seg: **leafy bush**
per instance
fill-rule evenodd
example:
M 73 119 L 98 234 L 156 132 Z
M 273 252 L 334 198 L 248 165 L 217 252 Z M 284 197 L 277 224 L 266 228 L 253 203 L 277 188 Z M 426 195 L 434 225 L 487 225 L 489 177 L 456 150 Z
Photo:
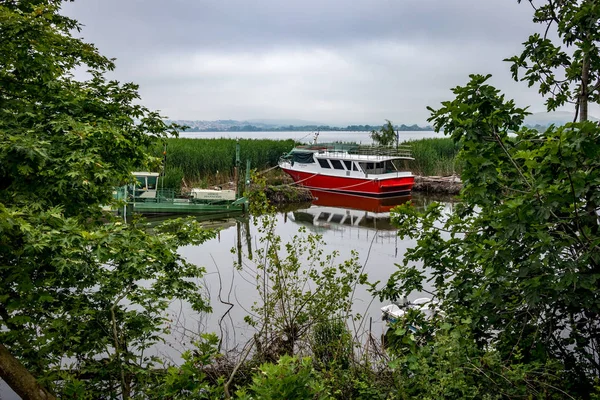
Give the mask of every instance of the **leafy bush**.
M 387 332 L 395 345 L 389 348 L 393 357 L 390 367 L 395 371 L 400 399 L 485 399 L 524 398 L 563 399 L 564 393 L 558 388 L 563 378 L 561 364 L 546 362 L 523 362 L 516 347 L 513 358 L 509 360 L 503 359 L 501 354 L 490 347 L 483 349 L 476 342 L 471 332 L 469 320 L 455 324 L 442 321 L 435 321 L 435 336 L 430 336 L 431 330 L 423 335 L 420 331 L 414 332 L 403 327 L 402 321 Z M 423 336 L 427 336 L 428 340 L 424 343 Z
M 286 356 L 282 356 L 276 364 L 270 363 L 261 364 L 258 373 L 254 374 L 252 383 L 247 390 L 239 390 L 237 393 L 238 398 L 246 400 L 254 399 L 269 400 L 294 399 L 299 400 L 314 400 L 318 399 L 323 400 L 332 398 L 323 384 L 322 377 L 313 369 L 311 358 L 304 358 L 300 360 L 294 357 Z
M 313 340 L 312 349 L 315 359 L 320 362 L 323 366 L 329 366 L 333 364 L 346 370 L 349 366 L 352 355 L 352 338 L 344 322 L 340 319 L 331 319 L 317 324 L 313 327 Z

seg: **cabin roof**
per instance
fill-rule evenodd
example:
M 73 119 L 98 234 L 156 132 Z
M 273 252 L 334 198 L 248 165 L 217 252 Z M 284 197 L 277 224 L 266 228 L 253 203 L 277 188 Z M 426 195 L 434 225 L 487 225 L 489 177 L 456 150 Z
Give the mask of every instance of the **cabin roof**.
M 155 172 L 132 172 L 132 175 L 137 176 L 143 176 L 158 177 L 159 175 L 159 173 Z

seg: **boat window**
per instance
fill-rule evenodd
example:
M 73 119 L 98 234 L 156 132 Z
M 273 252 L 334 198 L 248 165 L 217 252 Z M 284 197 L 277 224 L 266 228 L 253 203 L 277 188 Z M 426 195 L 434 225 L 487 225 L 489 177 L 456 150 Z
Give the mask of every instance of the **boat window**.
M 340 160 L 332 159 L 330 160 L 329 160 L 334 169 L 337 169 L 344 170 L 344 168 Z
M 340 223 L 344 217 L 344 215 L 342 214 L 333 214 L 333 215 L 330 220 L 330 222 L 335 223 Z
M 137 178 L 136 176 L 136 187 L 141 188 L 146 188 L 146 177 L 142 176 L 138 176 Z
M 353 165 L 352 161 L 344 160 L 343 161 L 343 162 L 347 170 L 352 170 L 352 163 Z
M 157 182 L 157 178 L 159 177 L 153 176 L 149 176 L 151 177 L 147 177 L 147 188 L 151 190 L 157 189 L 156 188 Z
M 384 166 L 384 162 L 380 162 L 372 163 L 374 162 L 371 162 L 367 163 L 360 163 L 360 165 L 363 170 L 366 174 L 381 174 L 385 173 Z
M 396 160 L 389 160 L 385 162 L 385 168 L 384 168 L 386 173 L 391 172 L 396 172 L 400 170 L 394 162 Z
M 321 212 L 317 218 L 317 220 L 322 221 L 327 221 L 331 215 L 331 214 L 326 212 Z
M 352 170 L 355 171 L 359 171 L 359 169 L 356 162 L 353 162 L 352 165 Z
M 319 163 L 322 168 L 326 168 L 330 169 L 331 168 L 327 160 L 328 159 L 321 159 L 319 158 L 317 159 Z

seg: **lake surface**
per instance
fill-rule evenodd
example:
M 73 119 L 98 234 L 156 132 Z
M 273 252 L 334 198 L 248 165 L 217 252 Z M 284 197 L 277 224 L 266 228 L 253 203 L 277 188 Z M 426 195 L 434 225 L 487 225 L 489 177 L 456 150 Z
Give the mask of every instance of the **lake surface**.
M 184 350 L 193 337 L 193 332 L 214 332 L 224 337 L 224 349 L 231 349 L 250 340 L 256 331 L 244 322 L 244 317 L 251 313 L 250 308 L 254 302 L 260 301 L 260 296 L 256 288 L 257 276 L 256 263 L 248 259 L 249 253 L 256 254 L 256 249 L 261 246 L 257 229 L 250 219 L 223 219 L 218 237 L 198 246 L 187 246 L 180 249 L 180 253 L 189 261 L 205 267 L 207 272 L 202 282 L 213 308 L 213 314 L 201 315 L 192 311 L 184 304 L 178 303 L 171 306 L 173 333 L 168 346 L 163 348 L 161 356 L 172 356 L 174 349 Z M 324 192 L 315 192 L 315 202 L 291 211 L 277 213 L 275 234 L 280 236 L 284 244 L 291 241 L 302 226 L 310 233 L 319 233 L 322 237 L 323 255 L 338 251 L 337 264 L 349 259 L 353 249 L 359 253 L 359 261 L 368 275 L 370 282 L 380 281 L 379 287 L 385 284 L 408 248 L 415 246 L 414 240 L 399 238 L 390 220 L 390 209 L 409 200 L 417 207 L 423 207 L 433 201 L 441 201 L 449 213 L 455 204 L 451 201 L 416 195 L 382 200 L 342 195 L 334 195 Z M 354 296 L 353 312 L 365 316 L 354 328 L 359 334 L 365 334 L 370 327 L 373 336 L 378 337 L 387 329 L 381 318 L 380 308 L 390 303 L 374 299 L 365 287 L 358 287 Z M 428 296 L 423 293 L 413 293 L 409 299 Z M 242 268 L 238 270 L 233 267 L 241 258 Z
M 300 142 L 311 142 L 314 136 L 314 132 L 283 131 L 279 132 L 274 132 L 269 131 L 265 132 L 180 132 L 180 137 L 185 138 L 211 138 L 270 139 L 275 140 L 290 139 L 294 139 Z M 319 133 L 318 142 L 356 142 L 362 144 L 371 144 L 370 132 L 360 131 L 327 131 Z M 418 140 L 428 138 L 440 138 L 445 136 L 441 133 L 437 133 L 432 131 L 401 131 L 399 134 L 400 141 Z

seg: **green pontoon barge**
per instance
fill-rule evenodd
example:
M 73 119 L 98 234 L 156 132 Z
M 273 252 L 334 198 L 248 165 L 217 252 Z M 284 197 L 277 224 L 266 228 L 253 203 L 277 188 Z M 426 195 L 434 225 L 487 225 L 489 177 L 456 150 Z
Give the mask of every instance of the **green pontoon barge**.
M 160 173 L 150 172 L 132 172 L 136 179 L 136 183 L 120 187 L 115 192 L 115 199 L 124 200 L 126 204 L 120 212 L 130 215 L 134 213 L 145 214 L 189 214 L 218 215 L 241 214 L 247 210 L 247 199 L 237 195 L 236 191 L 230 190 L 192 189 L 190 195 L 185 198 L 176 198 L 174 189 L 167 189 L 159 188 Z

